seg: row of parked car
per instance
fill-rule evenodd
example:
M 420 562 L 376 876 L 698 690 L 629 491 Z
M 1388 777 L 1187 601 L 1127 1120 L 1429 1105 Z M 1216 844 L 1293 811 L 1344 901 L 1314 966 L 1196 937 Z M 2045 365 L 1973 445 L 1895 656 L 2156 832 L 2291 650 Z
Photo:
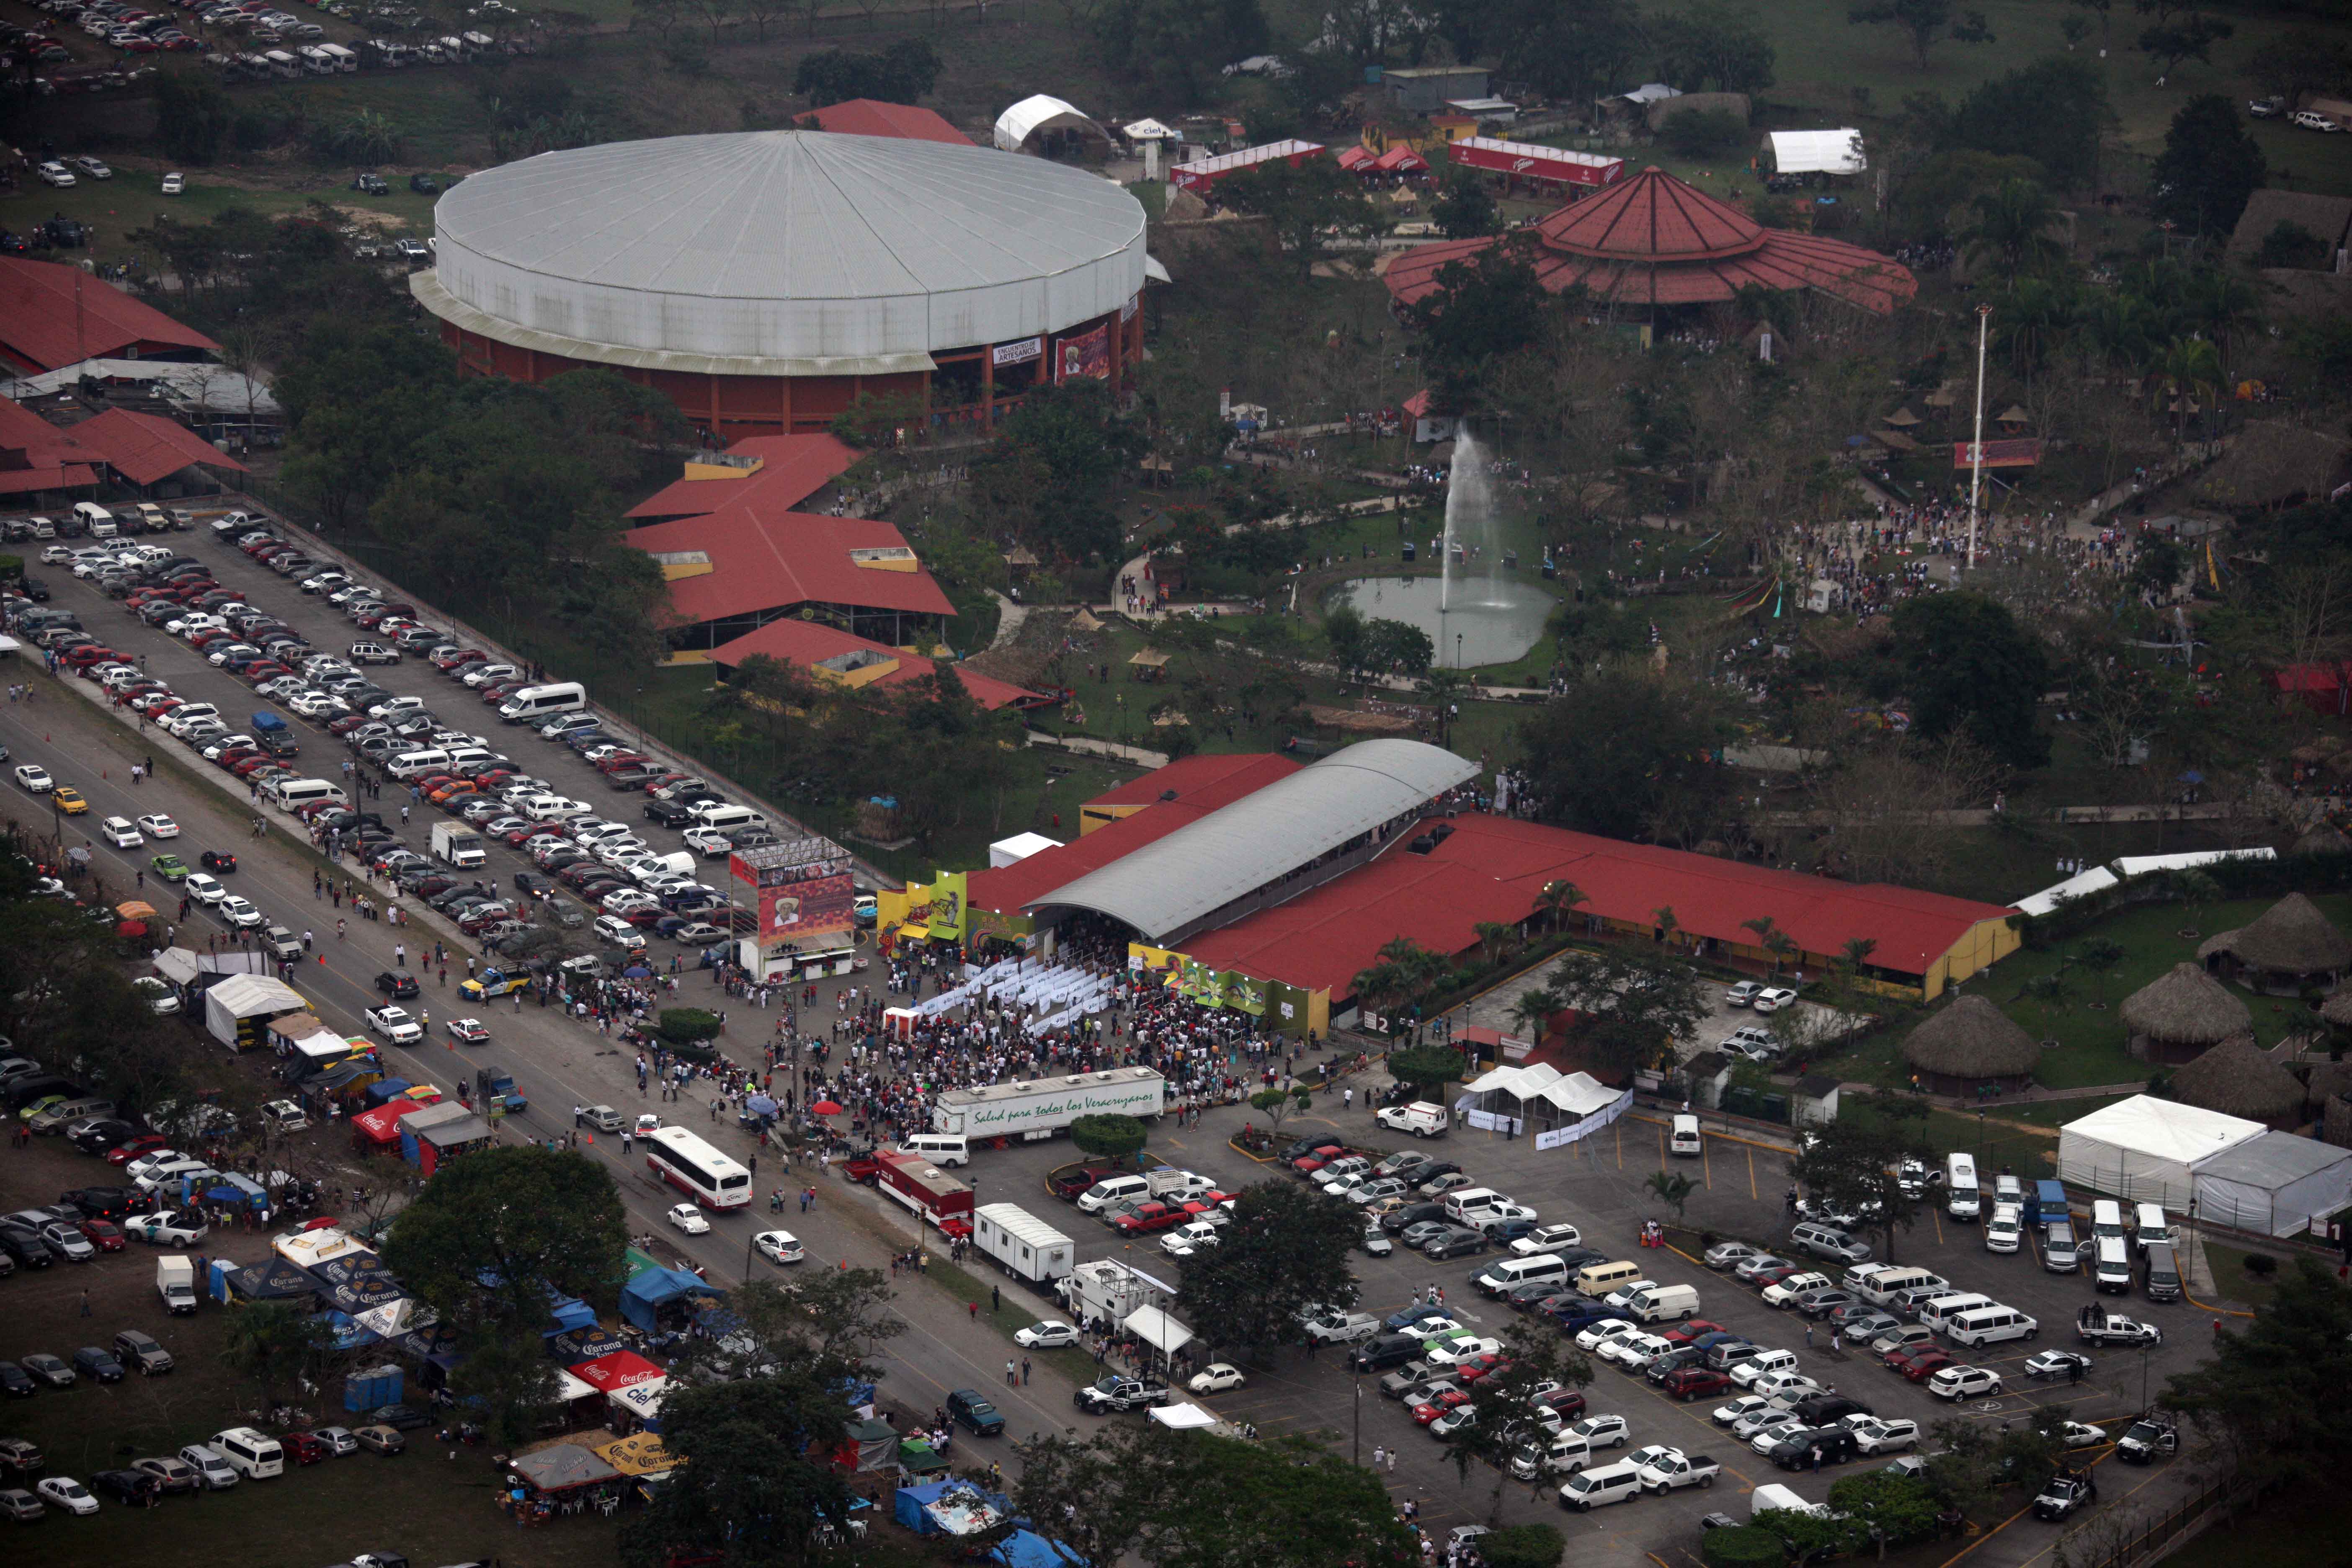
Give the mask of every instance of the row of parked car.
M 72 1515 L 98 1514 L 100 1493 L 132 1507 L 147 1508 L 167 1496 L 230 1489 L 244 1480 L 265 1480 L 280 1477 L 289 1459 L 299 1467 L 366 1450 L 388 1458 L 404 1448 L 402 1428 L 382 1419 L 354 1429 L 334 1426 L 272 1436 L 248 1426 L 226 1428 L 205 1442 L 184 1446 L 175 1455 L 139 1458 L 124 1467 L 96 1471 L 88 1486 L 64 1475 L 33 1479 L 47 1467 L 46 1454 L 28 1439 L 0 1439 L 0 1475 L 30 1482 L 29 1486 L 0 1488 L 0 1516 L 16 1522 L 34 1522 L 45 1516 L 44 1505 Z M 403 1405 L 387 1408 L 415 1418 L 408 1425 L 426 1425 L 425 1415 Z

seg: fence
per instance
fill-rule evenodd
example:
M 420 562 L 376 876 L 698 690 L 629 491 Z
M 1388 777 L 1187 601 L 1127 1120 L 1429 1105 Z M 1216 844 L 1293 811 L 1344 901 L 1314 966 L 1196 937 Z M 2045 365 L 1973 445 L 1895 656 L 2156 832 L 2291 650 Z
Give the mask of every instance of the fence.
M 2052 1554 L 2054 1568 L 2147 1568 L 2195 1538 L 2219 1517 L 2226 1518 L 2258 1497 L 2263 1489 L 2260 1482 L 2234 1476 L 2215 1482 L 2144 1524 L 2117 1524 L 2111 1515 L 2103 1515 L 2063 1539 Z

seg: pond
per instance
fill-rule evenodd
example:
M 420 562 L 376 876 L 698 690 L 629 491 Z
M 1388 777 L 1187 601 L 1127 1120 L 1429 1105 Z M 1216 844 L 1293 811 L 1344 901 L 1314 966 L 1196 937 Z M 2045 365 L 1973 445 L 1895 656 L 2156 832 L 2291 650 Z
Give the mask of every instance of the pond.
M 1498 576 L 1455 586 L 1461 598 L 1466 586 L 1476 601 L 1440 613 L 1441 582 L 1436 574 L 1423 576 L 1361 578 L 1343 583 L 1330 593 L 1328 606 L 1350 605 L 1366 619 L 1391 619 L 1414 626 L 1431 636 L 1440 667 L 1472 668 L 1513 661 L 1524 656 L 1540 638 L 1558 599 L 1541 585 Z

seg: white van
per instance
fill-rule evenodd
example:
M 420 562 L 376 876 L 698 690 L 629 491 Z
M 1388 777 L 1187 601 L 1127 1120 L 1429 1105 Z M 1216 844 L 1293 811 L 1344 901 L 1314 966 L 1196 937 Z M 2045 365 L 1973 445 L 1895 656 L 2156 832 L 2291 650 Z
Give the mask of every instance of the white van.
M 1597 1300 L 1643 1277 L 1642 1266 L 1633 1262 L 1619 1260 L 1588 1266 L 1574 1276 L 1574 1286 L 1580 1293 Z
M 515 693 L 498 709 L 501 719 L 509 723 L 518 723 L 562 713 L 583 710 L 588 705 L 583 687 L 579 682 L 559 682 L 523 688 Z
M 1994 1178 L 1994 1202 L 1996 1205 L 2013 1205 L 2022 1208 L 2024 1202 L 2024 1193 L 2021 1182 L 2014 1174 L 2004 1173 Z
M 1565 1285 L 1569 1271 L 1564 1258 L 1553 1254 L 1542 1254 L 1528 1257 L 1507 1258 L 1490 1265 L 1473 1278 L 1473 1285 L 1487 1295 L 1499 1296 L 1521 1284 L 1536 1281 L 1559 1281 Z
M 770 825 L 764 816 L 742 805 L 721 802 L 700 803 L 693 808 L 693 818 L 696 826 L 709 831 L 724 834 L 736 830 L 766 829 Z
M 271 75 L 281 79 L 296 79 L 302 74 L 301 65 L 287 51 L 272 49 L 264 53 L 262 58 Z
M 1988 1251 L 2003 1254 L 2015 1254 L 2022 1244 L 2022 1206 L 2015 1204 L 1997 1204 L 1985 1224 L 1983 1245 Z
M 1605 1467 L 1579 1472 L 1561 1487 L 1559 1495 L 1562 1507 L 1583 1511 L 1607 1504 L 1629 1500 L 1640 1494 L 1639 1469 L 1629 1460 L 1621 1460 Z
M 72 508 L 72 516 L 76 522 L 92 537 L 100 538 L 115 537 L 119 531 L 119 526 L 113 515 L 108 509 L 94 502 L 76 502 Z
M 1932 1287 L 1942 1288 L 1949 1283 L 1929 1269 L 1919 1267 L 1864 1265 L 1847 1271 L 1843 1282 L 1843 1287 L 1864 1300 L 1882 1309 L 1889 1307 L 1903 1291 Z
M 447 751 L 438 748 L 426 748 L 416 751 L 394 754 L 385 763 L 385 772 L 395 779 L 406 779 L 446 768 L 449 763 Z
M 899 1152 L 921 1155 L 937 1165 L 961 1168 L 970 1163 L 970 1152 L 967 1138 L 959 1134 L 923 1132 L 908 1136 L 897 1146 Z
M 1668 1140 L 1669 1153 L 1680 1156 L 1699 1156 L 1703 1152 L 1703 1142 L 1698 1118 L 1695 1115 L 1677 1114 L 1673 1117 Z
M 349 797 L 341 787 L 327 780 L 308 778 L 278 781 L 268 786 L 270 796 L 280 811 L 291 813 L 314 801 L 328 800 L 342 805 L 349 805 Z
M 1694 1286 L 1675 1284 L 1660 1284 L 1638 1292 L 1630 1299 L 1626 1308 L 1640 1321 L 1646 1323 L 1684 1321 L 1695 1317 L 1699 1308 L 1699 1293 Z
M 1922 1303 L 1918 1310 L 1919 1321 L 1934 1329 L 1943 1331 L 1960 1314 L 1981 1308 L 1999 1305 L 1991 1298 L 1978 1293 L 1961 1292 L 1940 1297 Z
M 2039 1336 L 2037 1321 L 2012 1308 L 1997 1304 L 1961 1312 L 1950 1321 L 1947 1332 L 1955 1344 L 1970 1346 L 2020 1340 L 2032 1340 Z
M 211 1437 L 208 1445 L 245 1479 L 255 1480 L 278 1477 L 283 1472 L 283 1451 L 278 1440 L 247 1426 L 224 1430 Z
M 2097 1236 L 2095 1240 L 2094 1284 L 2098 1291 L 2127 1295 L 2133 1284 L 2133 1269 L 2126 1239 L 2120 1236 Z
M 1968 1153 L 1956 1152 L 1947 1155 L 1947 1214 L 1957 1220 L 1974 1220 L 1980 1215 L 1980 1194 L 1973 1157 Z
M 1096 1214 L 1118 1202 L 1147 1197 L 1150 1191 L 1146 1178 L 1139 1174 L 1123 1174 L 1106 1178 L 1087 1190 L 1077 1200 L 1077 1205 L 1084 1213 Z
M 356 71 L 359 58 L 351 49 L 335 43 L 325 43 L 318 46 L 320 51 L 333 62 L 339 73 L 348 73 Z
M 2143 1253 L 2156 1246 L 2170 1247 L 2174 1245 L 2166 1212 L 2160 1204 L 2140 1203 L 2136 1205 L 2135 1245 Z
M 2101 1199 L 2094 1201 L 2091 1233 L 2095 1241 L 2111 1238 L 2123 1239 L 2126 1235 L 2121 1205 L 2116 1200 Z

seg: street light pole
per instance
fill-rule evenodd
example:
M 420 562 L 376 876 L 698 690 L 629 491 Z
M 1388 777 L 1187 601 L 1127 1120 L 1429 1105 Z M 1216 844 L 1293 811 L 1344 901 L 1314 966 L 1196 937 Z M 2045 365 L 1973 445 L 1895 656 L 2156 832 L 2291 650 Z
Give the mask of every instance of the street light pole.
M 1969 541 L 1967 568 L 1973 572 L 1977 563 L 1979 538 L 1979 500 L 1982 463 L 1986 346 L 1991 305 L 1979 303 L 1977 310 L 1979 331 L 1974 421 L 1974 437 L 1971 450 Z

